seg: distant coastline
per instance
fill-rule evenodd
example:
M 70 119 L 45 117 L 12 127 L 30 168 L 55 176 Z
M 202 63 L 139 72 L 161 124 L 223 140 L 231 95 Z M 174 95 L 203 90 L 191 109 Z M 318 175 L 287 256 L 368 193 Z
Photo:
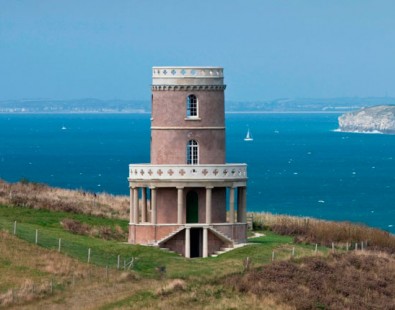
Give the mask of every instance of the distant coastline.
M 281 98 L 270 100 L 242 101 L 226 100 L 225 109 L 225 113 L 230 114 L 339 114 L 354 111 L 362 108 L 380 104 L 395 105 L 395 98 L 389 97 L 339 97 L 337 98 Z M 151 113 L 151 105 L 150 101 L 144 100 L 122 100 L 118 99 L 104 100 L 93 98 L 87 98 L 67 100 L 38 98 L 40 99 L 28 99 L 0 100 L 0 113 L 15 114 L 37 113 L 46 114 L 144 114 Z

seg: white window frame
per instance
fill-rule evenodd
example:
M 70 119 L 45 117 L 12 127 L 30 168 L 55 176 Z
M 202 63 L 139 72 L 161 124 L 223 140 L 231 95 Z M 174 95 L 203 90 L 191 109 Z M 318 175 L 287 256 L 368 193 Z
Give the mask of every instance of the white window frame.
M 186 147 L 186 161 L 188 165 L 198 165 L 199 163 L 199 145 L 197 141 L 195 140 L 189 140 Z
M 199 108 L 198 99 L 196 95 L 194 94 L 189 94 L 186 99 L 186 118 L 189 119 L 198 119 L 199 117 Z M 194 110 L 195 110 L 195 115 L 192 115 L 191 111 Z M 191 102 L 191 99 L 193 98 L 195 102 Z M 195 107 L 191 106 L 194 105 L 195 105 Z

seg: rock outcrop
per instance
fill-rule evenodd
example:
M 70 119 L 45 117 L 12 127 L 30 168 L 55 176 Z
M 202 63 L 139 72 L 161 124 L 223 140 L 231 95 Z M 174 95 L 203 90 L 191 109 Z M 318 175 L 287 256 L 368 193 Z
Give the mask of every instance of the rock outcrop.
M 380 105 L 361 109 L 356 111 L 346 113 L 342 115 L 338 118 L 339 126 L 340 131 L 355 132 L 380 133 L 395 134 L 395 105 Z

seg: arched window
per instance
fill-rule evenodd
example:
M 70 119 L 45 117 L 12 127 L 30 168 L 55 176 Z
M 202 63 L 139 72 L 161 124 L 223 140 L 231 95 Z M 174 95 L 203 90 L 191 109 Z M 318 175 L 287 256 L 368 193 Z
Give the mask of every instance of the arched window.
M 193 140 L 189 140 L 187 144 L 187 151 L 186 149 L 187 157 L 187 164 L 192 165 L 197 165 L 198 163 L 198 156 L 199 152 L 198 147 L 199 147 L 197 141 Z
M 189 119 L 190 118 L 198 117 L 198 103 L 196 95 L 195 95 L 192 94 L 187 97 L 186 107 L 187 107 L 186 115 Z

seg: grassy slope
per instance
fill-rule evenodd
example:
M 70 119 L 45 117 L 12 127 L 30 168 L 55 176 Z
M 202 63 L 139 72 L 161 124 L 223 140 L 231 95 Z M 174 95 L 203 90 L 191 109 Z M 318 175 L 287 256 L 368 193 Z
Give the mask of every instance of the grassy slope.
M 0 240 L 0 296 L 10 288 L 26 287 L 26 283 L 54 278 L 61 282 L 76 271 L 80 279 L 75 287 L 61 283 L 63 290 L 28 303 L 28 307 L 39 308 L 90 308 L 187 308 L 199 309 L 246 308 L 271 308 L 292 309 L 298 306 L 298 296 L 287 295 L 291 287 L 280 285 L 291 282 L 299 289 L 309 291 L 308 282 L 291 281 L 277 270 L 277 264 L 270 264 L 273 250 L 276 261 L 287 260 L 288 271 L 302 268 L 301 274 L 313 275 L 312 270 L 302 270 L 310 262 L 301 257 L 313 254 L 313 245 L 295 244 L 293 238 L 330 246 L 333 241 L 341 245 L 347 242 L 369 241 L 370 248 L 374 247 L 393 253 L 395 246 L 393 237 L 381 231 L 349 224 L 269 215 L 262 215 L 262 221 L 256 216 L 257 224 L 264 223 L 271 231 L 265 231 L 265 236 L 252 239 L 250 245 L 214 258 L 188 260 L 172 253 L 166 253 L 156 248 L 128 245 L 121 242 L 74 234 L 63 229 L 59 222 L 66 218 L 80 221 L 93 228 L 102 227 L 127 229 L 127 199 L 104 194 L 96 196 L 86 193 L 51 188 L 37 184 L 10 184 L 0 181 L 0 229 L 12 230 L 13 220 L 18 222 L 17 237 L 33 243 L 36 228 L 39 232 L 39 247 L 26 243 L 6 233 Z M 359 288 L 364 289 L 367 298 L 378 298 L 382 286 L 393 287 L 394 277 L 385 279 L 377 288 L 372 280 L 386 274 L 392 275 L 395 265 L 393 257 L 385 261 L 380 260 L 380 254 L 374 254 L 385 268 L 381 269 L 375 267 L 370 274 L 358 267 L 358 258 L 356 266 L 346 259 L 339 261 L 339 267 L 346 267 L 343 272 L 350 271 L 351 280 L 359 279 Z M 136 257 L 134 269 L 140 280 L 129 274 L 122 280 L 121 273 L 112 269 L 110 279 L 103 279 L 104 266 L 109 265 L 114 268 L 119 254 L 122 260 Z M 252 274 L 258 273 L 261 267 L 267 268 L 261 277 L 274 270 L 279 279 L 287 279 L 281 283 L 276 283 L 277 277 L 260 282 L 259 278 L 254 280 L 251 287 L 239 287 L 234 283 L 241 283 Z M 338 264 L 331 257 L 327 258 L 328 248 L 319 247 L 320 253 L 319 261 L 324 265 L 328 262 L 333 265 Z M 253 262 L 251 272 L 243 272 L 243 260 L 249 256 Z M 159 279 L 157 266 L 165 266 L 167 271 L 164 279 Z M 58 238 L 62 238 L 62 253 L 68 256 L 57 254 Z M 88 247 L 92 250 L 91 265 L 86 264 Z M 319 279 L 325 275 L 324 270 L 318 270 L 314 276 Z M 261 287 L 277 287 L 276 292 L 263 291 Z M 345 299 L 352 304 L 353 298 L 361 298 L 359 294 Z M 290 260 L 293 247 L 298 258 Z M 336 293 L 336 285 L 331 289 L 324 294 Z M 321 306 L 319 296 L 317 305 Z M 395 298 L 389 293 L 389 298 Z M 309 294 L 298 293 L 304 296 Z M 46 247 L 53 250 L 42 249 Z
M 167 280 L 158 280 L 159 276 L 156 266 L 166 266 L 166 272 L 165 279 L 184 279 L 188 284 L 189 290 L 201 290 L 218 277 L 241 272 L 243 268 L 243 259 L 249 256 L 255 266 L 261 266 L 271 261 L 272 251 L 276 252 L 276 260 L 289 258 L 294 247 L 297 256 L 308 255 L 312 254 L 313 246 L 295 245 L 290 237 L 278 235 L 267 231 L 265 236 L 251 239 L 251 245 L 224 254 L 216 258 L 198 259 L 186 259 L 175 254 L 164 252 L 156 248 L 129 245 L 116 241 L 112 241 L 74 234 L 63 229 L 60 223 L 64 218 L 77 219 L 82 222 L 91 225 L 113 226 L 118 225 L 124 228 L 127 222 L 123 220 L 109 219 L 79 214 L 6 206 L 2 205 L 0 209 L 0 228 L 11 232 L 6 234 L 7 238 L 2 238 L 0 242 L 3 254 L 7 251 L 8 255 L 2 255 L 0 267 L 1 280 L 0 293 L 5 293 L 8 289 L 21 287 L 28 281 L 42 281 L 55 277 L 66 278 L 81 268 L 79 273 L 84 278 L 90 265 L 86 264 L 87 249 L 92 248 L 92 263 L 102 267 L 102 271 L 97 272 L 104 274 L 103 268 L 112 258 L 112 266 L 115 267 L 117 255 L 137 258 L 134 269 L 144 280 L 139 281 L 155 281 L 143 291 L 144 284 L 133 291 L 138 294 L 131 293 L 127 294 L 114 294 L 113 299 L 107 299 L 102 303 L 108 303 L 108 307 L 127 304 L 130 300 L 137 304 L 151 306 L 163 298 L 155 292 L 165 285 Z M 61 300 L 56 302 L 65 305 L 76 298 L 70 295 L 72 288 L 66 287 L 63 293 L 56 292 L 65 297 Z M 12 221 L 17 221 L 17 236 L 30 242 L 26 243 L 12 236 Z M 78 259 L 78 261 L 61 254 L 57 253 L 58 237 L 62 238 L 62 253 Z M 46 250 L 33 244 L 37 228 L 39 232 L 39 245 L 53 249 Z M 85 287 L 88 293 L 90 287 L 96 287 L 103 280 L 98 277 L 98 281 L 87 283 Z M 46 299 L 32 304 L 45 304 L 52 300 L 59 300 L 53 296 Z M 221 290 L 210 289 L 216 297 L 222 295 Z M 61 262 L 65 262 L 45 267 L 46 262 Z M 79 292 L 80 298 L 90 300 L 87 296 Z M 63 270 L 59 276 L 55 270 Z M 30 256 L 39 257 L 31 261 Z M 228 292 L 224 289 L 224 300 Z M 98 306 L 103 304 L 96 300 Z M 12 257 L 20 257 L 13 261 Z M 113 269 L 111 272 L 120 273 Z M 136 303 L 136 297 L 140 302 Z

